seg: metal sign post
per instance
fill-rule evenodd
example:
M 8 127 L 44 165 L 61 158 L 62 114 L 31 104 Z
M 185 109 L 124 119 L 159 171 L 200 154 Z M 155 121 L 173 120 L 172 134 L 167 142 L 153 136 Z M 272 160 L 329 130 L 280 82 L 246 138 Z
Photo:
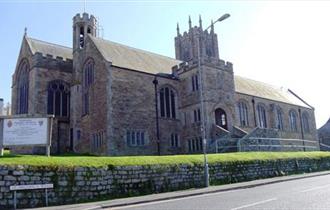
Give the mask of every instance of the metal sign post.
M 4 119 L 0 118 L 0 156 L 3 156 L 4 154 L 3 138 L 3 120 Z
M 48 118 L 48 122 L 49 120 L 48 124 L 49 128 L 48 126 L 48 144 L 46 146 L 46 156 L 49 157 L 50 157 L 50 150 L 52 137 L 53 123 L 54 116 L 50 116 L 52 117 Z

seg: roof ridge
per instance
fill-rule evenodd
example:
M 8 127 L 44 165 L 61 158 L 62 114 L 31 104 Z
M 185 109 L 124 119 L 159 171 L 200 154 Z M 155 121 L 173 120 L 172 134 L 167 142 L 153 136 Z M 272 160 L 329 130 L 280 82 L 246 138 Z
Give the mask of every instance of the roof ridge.
M 40 42 L 47 44 L 54 45 L 60 47 L 66 48 L 72 50 L 72 49 L 73 48 L 69 47 L 55 43 L 53 43 L 46 41 L 30 37 L 25 37 L 28 39 Z
M 184 61 L 178 60 L 176 59 L 171 57 L 155 53 L 150 51 L 137 48 L 133 47 L 120 43 L 112 41 L 105 39 L 100 38 L 89 35 L 91 38 L 106 42 L 113 44 L 114 44 L 125 47 L 138 51 L 145 53 L 146 53 L 162 57 L 170 59 L 175 61 L 179 61 L 183 62 Z

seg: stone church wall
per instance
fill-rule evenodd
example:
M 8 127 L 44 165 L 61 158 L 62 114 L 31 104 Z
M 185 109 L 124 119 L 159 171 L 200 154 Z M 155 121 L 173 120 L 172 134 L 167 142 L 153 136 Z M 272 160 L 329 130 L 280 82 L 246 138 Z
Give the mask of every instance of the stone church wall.
M 107 129 L 107 114 L 109 107 L 107 87 L 109 70 L 108 69 L 110 64 L 104 60 L 102 56 L 92 42 L 87 39 L 85 48 L 76 53 L 80 54 L 75 57 L 74 65 L 73 90 L 75 94 L 72 109 L 73 114 L 71 120 L 71 125 L 74 130 L 74 137 L 75 141 L 74 146 L 76 152 L 102 154 L 107 154 L 108 147 L 106 127 Z M 91 86 L 89 92 L 89 114 L 84 115 L 82 111 L 82 95 L 84 90 L 82 85 L 84 64 L 88 59 L 92 59 L 94 62 L 94 82 Z M 96 135 L 103 135 L 100 147 L 96 147 L 92 137 Z M 77 137 L 77 131 L 81 132 L 80 138 Z
M 239 126 L 242 129 L 251 132 L 255 128 L 257 124 L 254 119 L 254 116 L 252 98 L 255 102 L 255 114 L 257 119 L 257 104 L 260 103 L 264 105 L 266 109 L 267 128 L 276 128 L 275 116 L 276 112 L 276 107 L 280 107 L 283 112 L 283 125 L 284 131 L 279 131 L 279 137 L 287 139 L 302 139 L 301 125 L 301 121 L 298 113 L 298 109 L 300 109 L 302 113 L 306 111 L 309 116 L 309 120 L 310 132 L 308 133 L 304 132 L 304 139 L 308 140 L 317 141 L 316 131 L 316 127 L 314 115 L 314 111 L 311 109 L 294 105 L 279 102 L 261 98 L 243 94 L 236 93 L 235 99 L 236 103 L 236 110 L 237 116 L 235 124 Z M 239 120 L 237 104 L 239 101 L 243 101 L 247 103 L 248 107 L 248 116 L 249 126 L 242 127 Z M 297 131 L 290 131 L 289 112 L 292 109 L 296 111 L 297 115 Z M 297 144 L 297 142 L 290 142 L 293 144 Z M 306 143 L 307 147 L 310 143 Z
M 40 53 L 31 54 L 27 48 L 26 40 L 24 38 L 16 69 L 24 58 L 28 61 L 30 70 L 29 73 L 29 77 L 28 116 L 33 115 L 47 115 L 48 87 L 50 81 L 57 80 L 62 80 L 70 86 L 72 79 L 72 60 L 69 59 L 65 60 L 59 57 L 55 57 L 51 55 L 43 55 Z M 69 118 L 63 118 L 61 119 L 56 119 L 53 128 L 53 135 L 51 153 L 57 153 L 58 151 L 65 152 L 69 146 Z M 16 88 L 18 68 L 13 75 L 12 100 L 13 106 L 13 114 L 17 114 L 17 86 Z M 44 153 L 44 148 L 34 147 L 36 148 L 18 148 L 14 150 L 26 153 Z M 59 151 L 57 145 L 61 145 Z M 61 120 L 61 125 L 57 123 Z M 60 130 L 61 135 L 57 135 Z
M 111 114 L 112 124 L 112 132 L 110 135 L 110 144 L 111 150 L 109 154 L 118 155 L 138 155 L 157 154 L 156 116 L 155 99 L 155 87 L 152 81 L 156 78 L 155 75 L 145 73 L 132 70 L 124 69 L 113 66 L 111 68 L 111 104 L 112 110 Z M 169 147 L 171 131 L 180 133 L 181 124 L 179 116 L 180 116 L 179 110 L 177 108 L 177 119 L 170 119 L 162 118 L 159 114 L 160 146 L 161 154 L 168 154 L 174 149 Z M 142 146 L 129 146 L 126 140 L 126 135 L 127 131 L 145 131 L 146 139 L 146 145 Z M 157 76 L 158 83 L 157 87 L 157 91 L 166 86 L 173 88 L 179 94 L 178 84 L 180 83 L 176 80 L 160 76 Z M 176 148 L 175 151 L 179 153 L 181 152 L 181 148 Z M 180 97 L 177 97 L 177 104 L 180 103 Z M 181 146 L 185 144 L 180 144 Z
M 216 123 L 215 109 L 220 108 L 226 111 L 228 130 L 232 131 L 233 122 L 235 118 L 234 95 L 234 83 L 232 65 L 231 63 L 220 60 L 208 58 L 201 58 L 201 68 L 203 81 L 204 99 L 205 113 L 207 125 L 206 135 L 208 136 L 208 139 L 212 138 L 213 127 Z M 200 122 L 194 122 L 194 110 L 201 109 L 200 100 L 200 91 L 198 90 L 193 91 L 192 84 L 192 78 L 195 74 L 199 78 L 198 64 L 198 60 L 189 61 L 186 65 L 182 65 L 173 68 L 174 74 L 178 74 L 180 81 L 180 88 L 181 92 L 180 95 L 181 99 L 180 108 L 184 118 L 183 137 L 186 140 L 200 138 L 201 134 Z M 186 148 L 186 152 L 188 152 L 188 148 Z M 199 89 L 201 88 L 199 84 Z
M 21 63 L 24 59 L 26 59 L 30 67 L 30 69 L 33 65 L 33 61 L 32 54 L 30 51 L 26 40 L 24 36 L 22 43 L 19 55 L 17 61 L 17 63 L 15 68 L 14 73 L 12 77 L 12 96 L 11 98 L 12 114 L 16 114 L 18 110 L 17 109 L 17 86 L 18 79 L 19 69 L 18 69 Z

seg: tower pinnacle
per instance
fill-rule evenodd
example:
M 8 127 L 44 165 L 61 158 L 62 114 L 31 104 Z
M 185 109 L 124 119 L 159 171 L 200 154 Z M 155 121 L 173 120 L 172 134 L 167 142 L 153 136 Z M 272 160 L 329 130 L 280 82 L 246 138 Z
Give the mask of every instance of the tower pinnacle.
M 177 23 L 177 35 L 180 35 L 179 23 Z
M 211 33 L 214 33 L 214 23 L 212 19 L 211 22 Z
M 189 29 L 193 28 L 192 27 L 192 24 L 190 14 L 189 17 L 189 22 L 188 20 L 189 25 Z

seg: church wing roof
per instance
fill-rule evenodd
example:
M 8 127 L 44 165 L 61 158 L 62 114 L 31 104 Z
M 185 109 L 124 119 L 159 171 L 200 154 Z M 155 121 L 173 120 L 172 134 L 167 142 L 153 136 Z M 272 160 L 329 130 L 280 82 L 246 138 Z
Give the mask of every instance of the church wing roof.
M 262 98 L 268 99 L 285 103 L 297 105 L 304 107 L 311 108 L 313 108 L 306 103 L 307 102 L 304 102 L 291 92 L 288 89 L 276 87 L 265 83 L 246 78 L 239 76 L 235 76 L 235 89 L 237 93 L 240 93 L 254 96 Z
M 45 57 L 48 53 L 48 55 L 53 55 L 51 56 L 56 57 L 58 56 L 63 58 L 64 59 L 72 59 L 72 49 L 68 47 L 63 46 L 39 40 L 28 37 L 26 37 L 26 39 L 28 43 L 31 50 L 32 54 L 38 53 L 42 53 Z
M 134 48 L 113 42 L 99 38 L 89 36 L 95 44 L 98 49 L 103 56 L 107 61 L 112 62 L 112 65 L 125 68 L 136 70 L 140 71 L 154 74 L 161 73 L 165 73 L 172 74 L 172 67 L 182 62 L 182 61 L 171 58 L 146 51 Z
M 322 127 L 318 129 L 319 138 L 320 137 L 325 137 L 329 138 L 330 136 L 330 118 Z

